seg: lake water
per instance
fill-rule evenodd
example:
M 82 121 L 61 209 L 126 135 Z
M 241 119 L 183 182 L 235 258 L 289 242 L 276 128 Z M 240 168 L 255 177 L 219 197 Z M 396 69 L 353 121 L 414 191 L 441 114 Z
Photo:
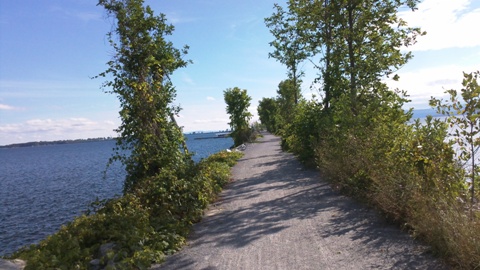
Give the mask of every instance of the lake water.
M 60 226 L 70 221 L 88 208 L 89 204 L 97 198 L 101 199 L 112 198 L 117 194 L 121 194 L 125 172 L 120 164 L 113 164 L 107 172 L 106 179 L 103 174 L 115 143 L 114 141 L 100 141 L 80 143 L 19 148 L 0 149 L 0 256 L 8 254 L 25 245 L 36 243 L 58 230 Z M 196 153 L 194 160 L 199 160 L 212 154 L 232 146 L 233 142 L 231 138 L 222 138 L 195 140 L 195 138 L 204 138 L 216 136 L 211 133 L 187 135 L 187 145 L 190 151 Z

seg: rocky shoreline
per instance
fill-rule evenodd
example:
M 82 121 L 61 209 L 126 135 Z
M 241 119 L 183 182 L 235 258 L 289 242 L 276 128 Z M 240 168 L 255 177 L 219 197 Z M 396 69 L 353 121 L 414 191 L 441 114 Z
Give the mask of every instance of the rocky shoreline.
M 22 260 L 18 259 L 10 260 L 0 259 L 0 269 L 5 270 L 22 270 L 25 268 L 26 264 L 26 262 Z

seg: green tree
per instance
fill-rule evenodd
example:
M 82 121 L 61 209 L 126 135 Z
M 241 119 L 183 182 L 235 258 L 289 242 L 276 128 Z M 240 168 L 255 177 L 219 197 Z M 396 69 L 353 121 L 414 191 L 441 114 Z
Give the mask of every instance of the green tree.
M 469 74 L 464 73 L 464 78 L 462 82 L 463 87 L 460 91 L 460 98 L 456 89 L 447 90 L 445 93 L 450 96 L 448 100 L 443 100 L 432 97 L 430 101 L 430 105 L 436 108 L 438 113 L 448 116 L 447 121 L 453 129 L 452 135 L 455 142 L 459 147 L 460 153 L 459 158 L 465 162 L 470 162 L 471 198 L 472 206 L 475 201 L 475 187 L 479 172 L 476 153 L 480 145 L 480 141 L 479 137 L 480 131 L 480 87 L 478 83 L 478 79 L 480 75 L 480 70 Z
M 188 62 L 181 58 L 187 53 L 188 46 L 181 50 L 177 49 L 165 37 L 172 34 L 174 27 L 168 23 L 164 14 L 156 16 L 149 6 L 143 7 L 143 0 L 100 0 L 97 4 L 104 7 L 108 15 L 115 19 L 114 29 L 107 34 L 110 44 L 114 50 L 114 55 L 108 63 L 108 69 L 97 76 L 110 78 L 101 86 L 107 92 L 116 94 L 120 102 L 120 116 L 122 123 L 117 131 L 120 135 L 117 141 L 117 151 L 113 158 L 122 161 L 126 167 L 127 174 L 124 186 L 124 192 L 132 191 L 141 180 L 147 177 L 156 175 L 163 169 L 175 171 L 183 166 L 190 159 L 180 147 L 185 141 L 181 130 L 175 122 L 173 115 L 179 112 L 179 108 L 171 105 L 177 93 L 169 78 L 174 70 L 186 66 Z
M 278 123 L 278 108 L 276 100 L 273 98 L 262 98 L 264 99 L 260 100 L 257 109 L 260 121 L 266 128 L 268 132 L 274 133 L 277 131 Z
M 293 93 L 293 103 L 297 104 L 300 97 L 299 95 L 300 79 L 303 73 L 299 68 L 299 64 L 305 60 L 308 56 L 307 51 L 305 48 L 305 43 L 302 42 L 300 34 L 296 24 L 294 14 L 292 14 L 290 10 L 286 11 L 278 4 L 273 4 L 276 11 L 269 17 L 265 19 L 266 26 L 270 29 L 270 31 L 275 38 L 270 44 L 274 49 L 273 53 L 269 53 L 269 57 L 273 57 L 286 66 L 289 72 L 287 72 L 289 79 L 293 81 L 293 86 L 298 88 Z
M 417 36 L 423 34 L 419 28 L 409 28 L 403 20 L 397 16 L 398 9 L 407 6 L 413 10 L 418 0 L 389 0 L 385 1 L 363 0 L 318 1 L 312 0 L 289 0 L 289 8 L 296 18 L 296 24 L 303 41 L 307 44 L 304 48 L 310 50 L 312 55 L 319 56 L 320 62 L 317 66 L 323 78 L 323 83 L 325 94 L 325 108 L 329 107 L 331 100 L 336 99 L 342 94 L 349 95 L 352 111 L 355 112 L 367 95 L 376 95 L 379 89 L 383 88 L 381 81 L 382 77 L 391 75 L 408 61 L 413 55 L 409 52 L 405 53 L 401 51 L 402 46 L 408 46 L 414 43 Z
M 249 127 L 249 121 L 253 115 L 247 110 L 250 105 L 251 97 L 247 95 L 247 90 L 242 90 L 237 87 L 233 88 L 229 88 L 224 91 L 224 99 L 227 105 L 226 110 L 229 115 L 230 120 L 229 124 L 232 130 L 232 135 L 234 142 L 235 146 L 241 145 L 242 143 L 246 142 L 250 139 L 251 131 Z
M 277 93 L 277 98 L 276 98 L 279 109 L 279 113 L 282 120 L 282 124 L 289 123 L 294 117 L 295 112 L 295 108 L 297 104 L 296 99 L 300 96 L 300 85 L 301 81 L 296 81 L 292 79 L 288 79 L 280 82 L 278 86 Z

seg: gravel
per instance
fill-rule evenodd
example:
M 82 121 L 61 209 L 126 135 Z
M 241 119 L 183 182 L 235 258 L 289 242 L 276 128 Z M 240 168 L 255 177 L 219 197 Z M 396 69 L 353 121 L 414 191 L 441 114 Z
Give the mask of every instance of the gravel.
M 245 155 L 232 170 L 233 180 L 222 193 L 219 200 L 208 209 L 202 221 L 195 225 L 185 247 L 177 253 L 168 257 L 164 264 L 152 266 L 152 269 L 201 269 L 205 270 L 236 269 L 361 269 L 448 269 L 445 265 L 429 253 L 429 249 L 395 226 L 387 223 L 373 210 L 332 190 L 328 183 L 322 180 L 317 171 L 305 169 L 292 155 L 281 151 L 279 138 L 265 133 L 258 143 L 248 144 Z

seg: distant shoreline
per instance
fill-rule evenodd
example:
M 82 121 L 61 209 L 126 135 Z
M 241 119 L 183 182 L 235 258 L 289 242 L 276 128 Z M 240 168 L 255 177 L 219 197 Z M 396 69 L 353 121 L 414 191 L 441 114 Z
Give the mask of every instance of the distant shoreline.
M 65 140 L 43 141 L 38 141 L 22 143 L 17 143 L 5 145 L 0 145 L 0 149 L 11 148 L 33 147 L 42 146 L 54 145 L 69 144 L 84 143 L 89 142 L 110 141 L 115 140 L 118 138 L 110 137 L 101 137 L 97 138 L 79 139 L 69 140 Z M 223 131 L 197 131 L 185 133 L 183 134 L 187 135 L 196 135 L 207 134 L 224 133 L 229 131 L 227 130 Z
M 115 140 L 116 138 L 109 137 L 107 138 L 93 138 L 85 139 L 67 140 L 45 141 L 28 142 L 24 143 L 18 143 L 1 146 L 0 145 L 0 149 L 5 148 L 11 148 L 32 147 L 43 146 L 54 145 L 69 144 L 84 143 L 89 142 L 108 141 Z

